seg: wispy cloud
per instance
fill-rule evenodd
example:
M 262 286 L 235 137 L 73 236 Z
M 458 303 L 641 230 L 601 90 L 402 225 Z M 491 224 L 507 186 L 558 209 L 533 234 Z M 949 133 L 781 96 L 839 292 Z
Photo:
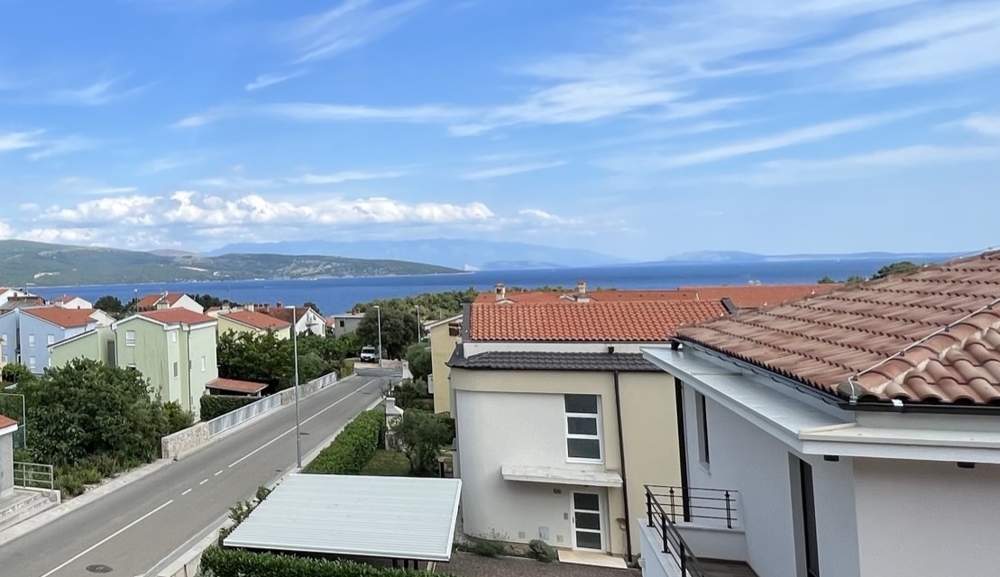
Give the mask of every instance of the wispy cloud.
M 413 123 L 424 123 L 439 122 L 466 117 L 470 114 L 470 110 L 433 105 L 410 107 L 376 107 L 357 105 L 339 105 L 308 103 L 277 103 L 257 105 L 221 107 L 203 113 L 187 117 L 173 125 L 178 128 L 187 128 L 201 126 L 225 119 L 246 116 L 274 117 L 306 122 L 317 121 L 391 121 Z
M 392 170 L 390 171 L 373 172 L 355 171 L 346 171 L 324 174 L 305 174 L 298 176 L 286 178 L 284 181 L 291 184 L 322 185 L 339 184 L 344 182 L 396 178 L 406 175 L 407 172 L 399 170 Z
M 967 118 L 958 122 L 958 125 L 968 130 L 987 136 L 1000 136 L 1000 115 L 974 114 Z
M 41 142 L 27 157 L 33 160 L 36 160 L 69 153 L 93 149 L 99 146 L 99 142 L 93 139 L 77 135 L 70 135 L 70 136 L 48 140 Z
M 406 0 L 379 7 L 371 0 L 345 0 L 336 7 L 324 12 L 304 17 L 287 26 L 281 35 L 282 39 L 293 46 L 297 54 L 297 62 L 304 63 L 326 59 L 367 44 L 391 32 L 417 9 L 425 4 L 427 0 Z
M 467 180 L 482 180 L 508 176 L 523 173 L 553 168 L 565 165 L 566 161 L 552 161 L 554 162 L 532 163 L 528 163 L 504 166 L 470 172 L 462 175 L 461 178 Z
M 139 93 L 148 87 L 147 85 L 118 89 L 119 80 L 109 80 L 105 79 L 77 89 L 63 89 L 52 91 L 49 100 L 53 103 L 57 104 L 91 106 L 99 106 L 131 97 Z
M 39 138 L 43 135 L 43 131 L 29 131 L 25 132 L 0 133 L 0 153 L 5 152 L 34 148 L 41 146 L 43 141 Z
M 245 90 L 251 92 L 264 88 L 282 83 L 306 74 L 309 70 L 305 69 L 299 69 L 290 72 L 277 74 L 264 74 L 260 75 L 253 81 L 246 85 Z
M 186 165 L 195 161 L 191 159 L 172 157 L 167 156 L 153 159 L 140 165 L 137 172 L 141 174 L 154 174 L 169 171 Z
M 194 180 L 192 184 L 203 187 L 223 189 L 241 189 L 246 190 L 272 188 L 288 185 L 331 185 L 354 181 L 360 181 L 397 178 L 409 173 L 404 170 L 385 170 L 381 171 L 344 171 L 321 174 L 307 173 L 289 177 L 265 178 L 251 178 L 237 174 Z

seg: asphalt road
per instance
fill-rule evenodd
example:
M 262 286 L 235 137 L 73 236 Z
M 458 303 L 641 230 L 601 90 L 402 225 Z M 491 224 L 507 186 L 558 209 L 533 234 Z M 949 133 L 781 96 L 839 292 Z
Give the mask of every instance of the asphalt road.
M 133 577 L 142 575 L 212 524 L 225 516 L 232 505 L 253 495 L 258 487 L 272 483 L 295 464 L 294 405 L 269 413 L 203 449 L 0 547 L 0 577 L 96 577 L 87 566 L 102 565 L 110 567 L 112 577 Z M 307 454 L 343 426 L 354 416 L 380 398 L 380 374 L 378 370 L 355 376 L 300 401 L 302 454 Z

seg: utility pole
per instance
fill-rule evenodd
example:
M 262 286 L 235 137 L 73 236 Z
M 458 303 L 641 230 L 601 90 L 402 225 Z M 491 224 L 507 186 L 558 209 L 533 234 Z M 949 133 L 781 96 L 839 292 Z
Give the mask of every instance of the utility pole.
M 381 313 L 379 304 L 375 306 L 377 313 L 378 337 L 378 354 L 379 368 L 381 369 L 383 366 L 382 355 L 383 357 L 382 338 Z
M 299 397 L 300 399 L 299 382 L 299 368 L 297 346 L 297 307 L 293 306 L 293 321 L 292 325 L 293 345 L 294 367 L 295 406 L 295 411 L 296 425 L 295 429 L 296 435 L 296 459 L 297 467 L 301 469 L 302 465 L 300 426 Z
M 419 305 L 415 305 L 416 319 L 416 325 L 418 342 L 422 341 L 421 328 L 419 310 Z

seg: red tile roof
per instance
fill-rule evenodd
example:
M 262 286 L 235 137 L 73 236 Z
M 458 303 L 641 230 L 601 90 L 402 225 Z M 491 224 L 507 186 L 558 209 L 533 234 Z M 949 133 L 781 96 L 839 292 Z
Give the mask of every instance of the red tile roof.
M 605 290 L 589 291 L 585 293 L 592 301 L 613 302 L 636 301 L 673 300 L 697 300 L 697 293 L 670 289 L 663 290 Z M 573 292 L 549 291 L 509 291 L 505 292 L 505 300 L 518 304 L 563 302 L 571 299 L 577 293 Z M 475 303 L 485 304 L 498 302 L 495 292 L 484 292 L 477 296 Z
M 145 296 L 141 299 L 139 301 L 137 305 L 139 309 L 148 309 L 155 308 L 159 303 L 164 302 L 168 304 L 168 306 L 172 306 L 186 294 L 183 293 L 169 293 L 165 294 L 153 294 Z
M 268 386 L 267 384 L 237 380 L 219 378 L 207 383 L 206 388 L 249 394 L 255 394 L 263 390 Z
M 861 400 L 967 404 L 1000 404 L 1000 252 L 991 252 L 852 287 L 844 287 L 832 293 L 768 309 L 738 315 L 677 331 L 681 337 L 843 397 L 851 396 L 851 390 Z
M 41 307 L 21 309 L 22 314 L 27 314 L 54 324 L 63 328 L 73 328 L 84 327 L 91 323 L 97 322 L 89 316 L 95 313 L 94 309 L 66 309 L 59 307 L 50 306 L 46 307 Z
M 271 308 L 266 311 L 267 315 L 280 320 L 285 321 L 291 324 L 293 317 L 293 310 L 295 310 L 295 318 L 297 322 L 299 320 L 304 316 L 312 309 L 308 307 L 282 307 L 278 308 Z
M 278 330 L 291 327 L 291 322 L 285 321 L 266 314 L 256 312 L 241 310 L 219 315 L 239 323 L 261 330 Z
M 0 415 L 0 429 L 2 429 L 17 425 L 17 422 L 3 415 Z
M 720 317 L 727 313 L 720 301 L 669 300 L 659 301 L 592 302 L 586 303 L 566 302 L 515 304 L 505 306 L 477 303 L 471 305 L 469 335 L 472 341 L 605 342 L 657 342 L 669 340 L 678 326 Z
M 634 290 L 603 290 L 589 291 L 585 293 L 591 301 L 610 302 L 671 300 L 718 300 L 729 297 L 738 308 L 756 308 L 788 302 L 815 295 L 828 294 L 842 285 L 832 284 L 771 285 L 748 285 L 681 287 L 676 289 Z M 534 303 L 557 302 L 572 300 L 577 292 L 543 291 L 509 291 L 505 291 L 505 300 L 517 303 Z M 476 303 L 496 303 L 497 299 L 495 292 L 485 292 L 477 296 Z
M 166 324 L 175 324 L 182 323 L 192 325 L 214 322 L 218 322 L 214 318 L 185 309 L 163 309 L 151 311 L 139 312 L 140 316 Z
M 71 301 L 78 297 L 71 295 L 65 294 L 52 300 L 53 303 L 66 303 Z

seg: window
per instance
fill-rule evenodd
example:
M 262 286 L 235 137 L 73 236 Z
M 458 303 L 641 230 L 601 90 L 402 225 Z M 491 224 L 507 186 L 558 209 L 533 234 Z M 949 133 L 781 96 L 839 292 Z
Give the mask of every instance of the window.
M 126 330 L 125 335 L 125 341 L 127 347 L 134 347 L 136 340 L 135 330 Z
M 177 341 L 177 334 L 176 332 L 172 332 L 171 335 L 171 341 L 174 343 L 178 342 Z
M 133 363 L 129 363 L 126 367 L 128 370 L 137 371 L 137 366 Z
M 345 320 L 340 320 L 339 323 L 339 327 L 341 328 L 345 328 L 346 324 L 345 325 Z
M 179 376 L 179 364 L 176 360 L 173 364 L 173 377 L 176 378 Z
M 698 430 L 698 437 L 699 459 L 703 466 L 707 468 L 710 463 L 710 458 L 707 417 L 707 401 L 705 395 L 695 392 L 696 410 L 696 418 Z
M 33 370 L 36 366 L 36 360 L 34 356 L 30 356 L 29 359 L 29 367 Z
M 32 347 L 35 346 L 35 335 L 31 334 L 32 335 L 28 335 L 28 346 Z
M 600 429 L 600 422 L 599 395 L 587 395 L 572 394 L 564 396 L 567 428 L 567 455 L 570 460 L 600 461 L 602 457 Z
M 201 372 L 205 372 L 207 368 L 206 358 L 205 356 L 201 356 L 200 363 L 201 361 Z
M 48 335 L 47 336 L 47 345 L 53 345 L 55 342 L 55 336 L 51 334 L 50 334 Z

